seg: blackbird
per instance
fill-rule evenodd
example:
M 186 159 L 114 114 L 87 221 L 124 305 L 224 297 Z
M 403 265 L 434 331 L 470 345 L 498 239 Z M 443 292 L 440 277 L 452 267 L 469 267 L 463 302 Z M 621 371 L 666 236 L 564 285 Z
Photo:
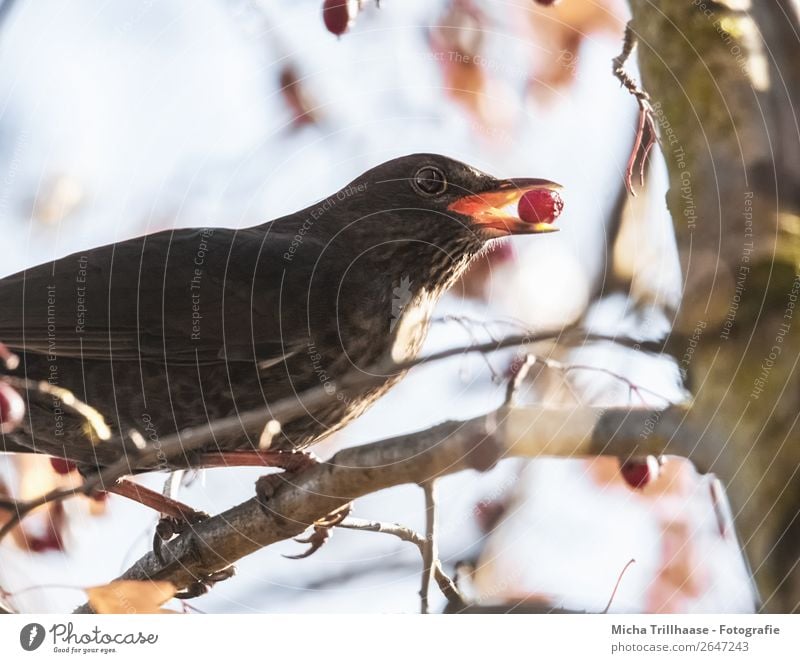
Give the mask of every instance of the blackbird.
M 26 449 L 67 459 L 84 468 L 103 468 L 129 453 L 133 437 L 150 446 L 186 428 L 264 406 L 336 380 L 351 371 L 366 370 L 388 355 L 399 362 L 416 356 L 422 344 L 434 303 L 494 237 L 552 231 L 549 223 L 527 223 L 505 209 L 530 190 L 557 188 L 553 182 L 537 179 L 497 179 L 463 163 L 436 154 L 417 154 L 391 160 L 371 169 L 328 198 L 298 212 L 261 225 L 242 229 L 196 228 L 168 230 L 68 255 L 0 280 L 0 340 L 20 356 L 16 374 L 51 386 L 50 393 L 28 394 L 27 416 L 19 428 L 4 438 L 7 450 Z M 394 373 L 368 389 L 329 402 L 282 425 L 270 448 L 277 451 L 303 449 L 356 418 L 403 376 Z M 258 448 L 260 431 L 245 429 L 212 442 L 214 451 Z M 99 425 L 68 406 L 69 394 L 64 389 L 102 414 Z M 191 458 L 161 459 L 170 467 L 187 466 Z

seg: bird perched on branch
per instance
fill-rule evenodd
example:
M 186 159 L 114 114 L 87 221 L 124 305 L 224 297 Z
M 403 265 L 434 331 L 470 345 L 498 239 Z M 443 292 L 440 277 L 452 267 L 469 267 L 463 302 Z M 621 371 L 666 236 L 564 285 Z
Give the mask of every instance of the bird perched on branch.
M 68 459 L 84 469 L 98 469 L 130 454 L 132 469 L 155 469 L 137 466 L 134 446 L 153 446 L 167 435 L 274 403 L 321 385 L 332 391 L 329 401 L 281 424 L 281 431 L 271 441 L 271 450 L 303 449 L 355 418 L 403 376 L 389 373 L 367 389 L 345 394 L 335 392 L 334 383 L 349 372 L 368 370 L 389 355 L 397 362 L 415 357 L 422 343 L 433 305 L 493 237 L 551 231 L 550 218 L 536 223 L 521 220 L 512 209 L 526 192 L 555 192 L 556 184 L 540 179 L 497 179 L 465 164 L 434 154 L 417 154 L 392 160 L 368 171 L 330 197 L 303 210 L 267 223 L 244 229 L 201 228 L 169 230 L 73 254 L 0 279 L 0 340 L 20 356 L 16 375 L 47 383 L 47 392 L 28 392 L 27 417 L 6 439 L 6 444 Z M 261 430 L 243 429 L 213 440 L 212 451 L 258 448 Z M 97 416 L 68 407 L 71 394 L 97 411 Z M 159 459 L 162 468 L 192 465 L 189 457 Z

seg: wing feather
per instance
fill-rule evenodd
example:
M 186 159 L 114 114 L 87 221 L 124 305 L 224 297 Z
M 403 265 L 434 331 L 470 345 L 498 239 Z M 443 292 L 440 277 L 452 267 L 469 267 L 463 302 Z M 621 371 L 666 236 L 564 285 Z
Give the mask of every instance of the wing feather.
M 285 264 L 281 259 L 285 237 L 255 229 L 238 230 L 194 228 L 166 231 L 74 254 L 0 279 L 0 340 L 13 349 L 30 353 L 98 360 L 118 359 L 184 363 L 248 360 L 269 361 L 293 351 L 303 333 L 302 325 L 294 323 L 291 315 L 280 320 L 279 291 Z

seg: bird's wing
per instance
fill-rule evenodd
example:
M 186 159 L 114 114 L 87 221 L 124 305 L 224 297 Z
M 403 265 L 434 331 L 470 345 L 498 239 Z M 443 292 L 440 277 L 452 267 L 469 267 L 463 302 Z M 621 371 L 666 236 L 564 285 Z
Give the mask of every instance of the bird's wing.
M 0 340 L 13 349 L 31 353 L 92 359 L 135 359 L 189 363 L 244 360 L 268 361 L 294 351 L 304 328 L 289 316 L 279 316 L 283 277 L 283 237 L 260 230 L 186 229 L 162 232 L 74 254 L 0 279 Z

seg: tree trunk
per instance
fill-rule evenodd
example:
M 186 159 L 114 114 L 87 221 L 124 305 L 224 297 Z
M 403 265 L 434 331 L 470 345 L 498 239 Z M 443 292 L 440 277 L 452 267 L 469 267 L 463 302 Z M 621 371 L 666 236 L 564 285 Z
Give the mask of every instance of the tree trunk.
M 670 179 L 667 202 L 674 221 L 683 271 L 684 295 L 675 326 L 677 357 L 687 371 L 687 383 L 695 395 L 694 412 L 708 424 L 698 444 L 723 441 L 729 470 L 718 469 L 728 487 L 740 534 L 768 611 L 796 611 L 800 602 L 800 475 L 799 415 L 800 299 L 800 136 L 795 110 L 800 107 L 800 49 L 797 5 L 791 0 L 726 0 L 632 0 L 632 27 L 639 40 L 638 55 L 644 86 L 651 96 Z

